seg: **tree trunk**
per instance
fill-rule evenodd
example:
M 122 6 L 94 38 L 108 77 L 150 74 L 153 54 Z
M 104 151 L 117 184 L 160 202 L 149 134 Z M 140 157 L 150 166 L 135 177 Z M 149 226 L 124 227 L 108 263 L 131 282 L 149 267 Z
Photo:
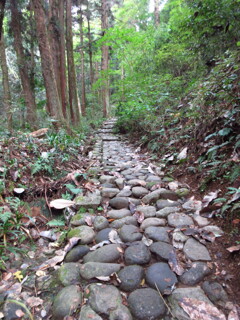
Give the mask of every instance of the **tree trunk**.
M 74 60 L 73 49 L 72 25 L 72 13 L 71 15 L 72 0 L 65 0 L 67 1 L 66 10 L 66 36 L 67 54 L 68 74 L 68 78 L 69 100 L 70 112 L 72 123 L 74 124 L 78 123 L 80 119 L 80 109 L 78 96 L 77 92 L 76 77 Z
M 27 112 L 27 121 L 30 126 L 36 127 L 36 122 L 37 118 L 36 113 L 36 105 L 34 91 L 33 92 L 29 72 L 29 61 L 27 61 L 22 43 L 21 26 L 20 22 L 21 20 L 21 13 L 18 9 L 16 0 L 11 0 L 11 24 L 13 32 L 14 38 L 14 45 L 17 57 L 17 62 L 20 75 L 24 98 L 25 100 Z
M 85 76 L 84 57 L 84 51 L 83 47 L 84 43 L 83 38 L 83 15 L 82 13 L 80 1 L 78 3 L 80 8 L 79 11 L 79 15 L 80 35 L 80 46 L 81 64 L 81 84 L 82 92 L 81 107 L 82 115 L 85 116 L 86 116 L 86 99 L 85 80 Z
M 54 72 L 54 68 L 51 54 L 51 50 L 49 42 L 49 39 L 46 26 L 46 18 L 43 5 L 42 0 L 32 0 L 33 4 L 36 24 L 39 47 L 41 58 L 42 70 L 46 92 L 46 93 L 50 115 L 57 120 L 64 121 L 62 113 L 61 103 L 59 97 L 58 93 L 57 84 Z
M 1 0 L 0 3 L 0 40 L 1 38 L 3 25 L 4 13 L 5 6 L 6 0 Z
M 65 0 L 61 0 L 59 4 L 59 15 L 60 35 L 60 73 L 61 93 L 62 109 L 63 115 L 66 120 L 67 117 L 67 94 L 66 96 L 67 88 L 66 67 L 65 43 L 65 19 L 64 8 Z
M 12 129 L 12 121 L 11 102 L 11 95 L 9 81 L 9 77 L 5 51 L 4 38 L 3 30 L 2 30 L 0 38 L 0 58 L 2 74 L 3 95 L 3 105 L 7 115 L 7 121 L 8 129 L 11 133 Z
M 103 80 L 102 93 L 103 113 L 103 117 L 107 117 L 109 108 L 109 82 L 107 73 L 108 69 L 109 59 L 109 48 L 107 45 L 103 45 L 101 49 L 102 51 L 102 57 L 101 68 Z M 102 26 L 101 24 L 103 35 L 106 30 L 107 30 L 108 26 L 108 15 L 107 4 L 107 0 L 102 0 L 101 4 L 102 14 L 101 18 Z
M 88 0 L 87 1 L 87 14 L 86 12 L 87 24 L 88 31 L 87 33 L 88 39 L 89 57 L 90 76 L 90 82 L 91 88 L 94 82 L 93 62 L 92 56 L 93 58 L 92 47 L 91 31 L 90 20 L 90 16 L 89 5 Z
M 154 18 L 155 26 L 158 27 L 160 23 L 159 8 L 159 1 L 161 0 L 154 0 Z

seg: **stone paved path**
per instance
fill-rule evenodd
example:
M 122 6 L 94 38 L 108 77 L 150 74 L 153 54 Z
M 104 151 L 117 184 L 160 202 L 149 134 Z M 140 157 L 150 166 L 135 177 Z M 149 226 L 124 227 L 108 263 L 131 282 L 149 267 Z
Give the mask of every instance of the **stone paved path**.
M 219 308 L 229 313 L 227 306 L 229 307 L 228 296 L 221 284 L 214 281 L 214 270 L 207 247 L 211 244 L 205 239 L 222 231 L 211 225 L 211 221 L 201 217 L 198 213 L 198 204 L 188 200 L 189 190 L 165 177 L 160 168 L 151 166 L 140 158 L 123 138 L 113 133 L 114 120 L 108 120 L 99 132 L 98 139 L 91 156 L 101 161 L 103 168 L 93 167 L 88 171 L 93 181 L 100 183 L 98 189 L 83 196 L 79 195 L 75 199 L 78 212 L 70 221 L 71 228 L 67 238 L 80 237 L 79 243 L 68 252 L 62 265 L 57 271 L 58 279 L 62 285 L 57 287 L 53 305 L 49 307 L 54 319 L 62 319 L 66 316 L 73 315 L 73 319 L 85 320 L 89 319 L 96 320 L 106 319 L 115 320 L 141 320 L 176 319 L 183 320 L 190 319 L 189 313 L 193 319 L 225 319 Z M 193 316 L 193 309 L 202 303 L 202 317 Z M 105 213 L 99 214 L 99 207 L 105 208 Z M 215 317 L 205 318 L 215 311 Z M 179 305 L 188 307 L 188 313 Z

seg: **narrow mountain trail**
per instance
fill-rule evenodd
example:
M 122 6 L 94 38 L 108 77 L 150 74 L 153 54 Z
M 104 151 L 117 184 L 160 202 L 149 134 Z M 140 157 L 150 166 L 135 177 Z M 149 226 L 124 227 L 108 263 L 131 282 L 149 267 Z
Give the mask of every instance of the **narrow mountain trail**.
M 215 257 L 211 255 L 211 244 L 216 237 L 221 237 L 223 231 L 212 224 L 211 220 L 200 216 L 200 202 L 189 199 L 189 190 L 181 184 L 166 177 L 160 168 L 150 163 L 147 157 L 139 154 L 123 137 L 114 133 L 115 120 L 111 119 L 105 122 L 102 128 L 98 132 L 96 143 L 90 156 L 95 164 L 88 170 L 92 190 L 75 198 L 75 211 L 69 210 L 71 217 L 67 234 L 68 244 L 57 247 L 50 242 L 49 247 L 41 256 L 42 265 L 36 257 L 29 261 L 32 265 L 32 274 L 23 285 L 26 297 L 16 292 L 5 301 L 3 309 L 4 319 L 27 319 L 26 307 L 13 302 L 19 297 L 24 301 L 28 301 L 27 290 L 35 292 L 35 299 L 30 306 L 34 307 L 34 319 L 122 320 L 199 319 L 238 319 L 239 307 L 234 303 L 238 301 L 229 301 L 227 285 L 218 281 L 218 275 L 221 271 Z

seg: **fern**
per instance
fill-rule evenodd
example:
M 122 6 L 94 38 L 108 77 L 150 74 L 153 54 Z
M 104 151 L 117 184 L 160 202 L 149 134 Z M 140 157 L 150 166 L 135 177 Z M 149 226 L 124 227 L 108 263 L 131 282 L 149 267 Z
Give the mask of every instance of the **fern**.
M 12 212 L 6 211 L 4 212 L 0 212 L 0 219 L 3 223 L 3 226 L 12 216 Z

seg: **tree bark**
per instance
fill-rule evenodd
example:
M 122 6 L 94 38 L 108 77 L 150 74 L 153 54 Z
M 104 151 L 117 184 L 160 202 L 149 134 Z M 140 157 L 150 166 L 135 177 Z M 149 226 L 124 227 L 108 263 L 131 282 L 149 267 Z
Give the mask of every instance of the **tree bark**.
M 66 68 L 65 41 L 65 16 L 64 12 L 65 12 L 64 8 L 65 0 L 61 0 L 59 4 L 59 15 L 60 35 L 60 73 L 61 93 L 62 110 L 65 120 L 67 117 L 67 85 Z
M 3 95 L 3 105 L 7 115 L 7 121 L 8 129 L 11 133 L 12 129 L 12 125 L 11 98 L 11 94 L 9 82 L 8 66 L 7 65 L 5 49 L 4 38 L 3 30 L 2 30 L 0 38 L 0 58 L 2 74 Z
M 79 17 L 80 35 L 80 46 L 81 64 L 81 85 L 82 93 L 81 98 L 82 96 L 81 103 L 81 107 L 82 115 L 85 116 L 86 116 L 86 98 L 85 79 L 85 73 L 84 58 L 84 54 L 83 43 L 84 45 L 83 38 L 83 16 L 81 8 L 81 4 L 79 0 L 78 4 L 79 6 Z
M 4 13 L 5 6 L 6 0 L 1 0 L 0 3 L 0 40 L 1 38 L 3 25 Z
M 17 57 L 17 62 L 20 75 L 24 98 L 25 100 L 27 112 L 27 117 L 26 117 L 28 124 L 34 128 L 36 128 L 36 122 L 37 118 L 36 111 L 36 106 L 34 90 L 32 88 L 31 81 L 29 73 L 29 62 L 25 55 L 23 46 L 22 42 L 21 25 L 21 13 L 18 8 L 16 0 L 11 0 L 11 24 L 14 36 L 14 45 Z
M 64 121 L 62 111 L 61 104 L 58 93 L 57 84 L 54 72 L 54 68 L 51 54 L 51 50 L 49 42 L 49 39 L 46 26 L 46 18 L 43 4 L 41 0 L 32 0 L 33 4 L 36 24 L 37 34 L 41 58 L 42 70 L 46 92 L 46 93 L 50 115 L 57 120 Z
M 102 51 L 102 57 L 101 68 L 103 80 L 102 93 L 103 114 L 104 117 L 107 117 L 109 108 L 109 95 L 110 97 L 109 90 L 109 82 L 107 73 L 108 69 L 109 59 L 109 48 L 107 45 L 103 45 L 101 49 Z M 101 19 L 101 23 L 102 33 L 104 34 L 108 27 L 108 15 L 107 4 L 107 0 L 102 0 L 101 5 L 102 14 Z
M 154 20 L 156 27 L 158 27 L 160 23 L 159 8 L 159 1 L 161 0 L 154 0 Z
M 93 63 L 93 58 L 92 45 L 91 32 L 90 19 L 90 15 L 89 4 L 88 0 L 87 1 L 87 10 L 86 14 L 87 22 L 87 26 L 88 30 L 87 34 L 88 38 L 89 58 L 90 76 L 90 82 L 91 88 L 94 82 L 94 78 Z
M 78 123 L 80 120 L 80 109 L 78 95 L 77 93 L 76 76 L 74 58 L 73 51 L 73 47 L 72 26 L 72 16 L 71 12 L 72 4 L 72 0 L 66 0 L 66 38 L 67 54 L 68 74 L 68 78 L 69 100 L 70 112 L 72 123 L 74 124 Z

